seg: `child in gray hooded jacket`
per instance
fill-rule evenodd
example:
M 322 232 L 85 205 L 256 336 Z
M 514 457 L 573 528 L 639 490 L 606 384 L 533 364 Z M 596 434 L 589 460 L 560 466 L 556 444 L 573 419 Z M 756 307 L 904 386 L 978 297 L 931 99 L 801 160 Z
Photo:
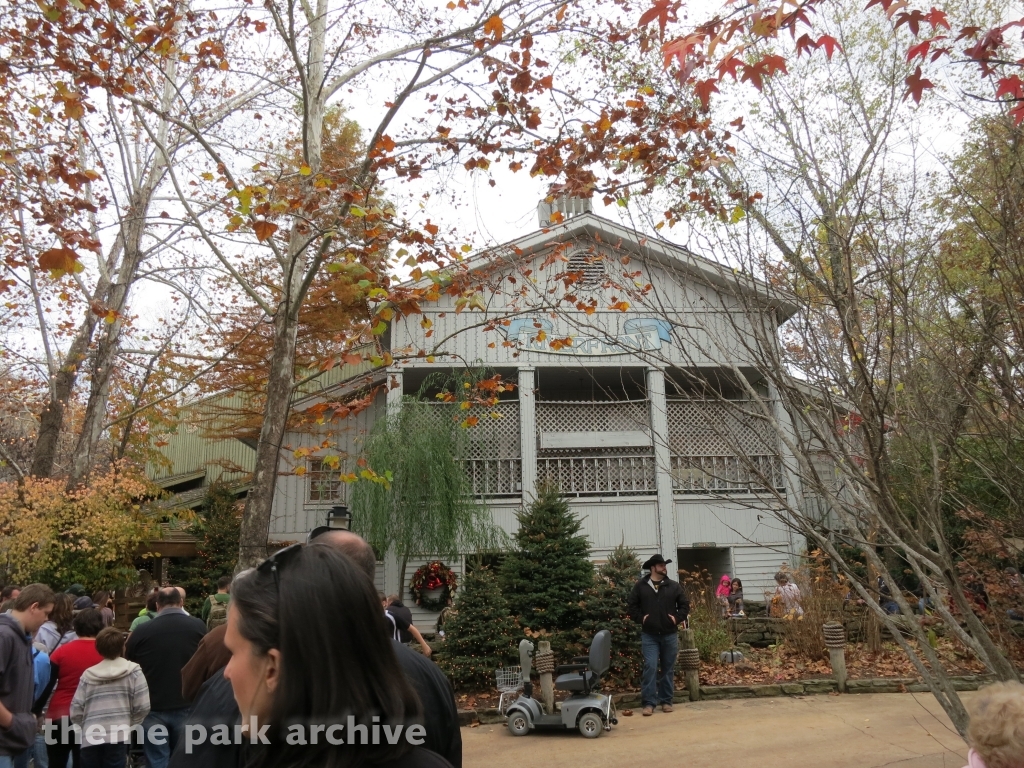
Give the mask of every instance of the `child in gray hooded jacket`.
M 104 657 L 103 661 L 88 669 L 83 673 L 71 704 L 70 713 L 71 721 L 82 729 L 81 768 L 125 765 L 133 728 L 141 729 L 141 723 L 151 709 L 148 685 L 140 666 L 122 657 L 126 636 L 124 632 L 110 626 L 102 630 L 96 637 L 96 650 Z

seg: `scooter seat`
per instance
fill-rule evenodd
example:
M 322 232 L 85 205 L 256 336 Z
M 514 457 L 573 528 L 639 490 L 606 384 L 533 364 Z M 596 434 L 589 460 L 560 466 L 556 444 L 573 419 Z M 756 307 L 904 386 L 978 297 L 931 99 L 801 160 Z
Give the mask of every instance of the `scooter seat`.
M 561 675 L 556 678 L 554 684 L 556 690 L 575 691 L 583 691 L 588 687 L 592 687 L 595 680 L 595 676 L 591 671 L 587 670 L 582 674 L 575 672 Z

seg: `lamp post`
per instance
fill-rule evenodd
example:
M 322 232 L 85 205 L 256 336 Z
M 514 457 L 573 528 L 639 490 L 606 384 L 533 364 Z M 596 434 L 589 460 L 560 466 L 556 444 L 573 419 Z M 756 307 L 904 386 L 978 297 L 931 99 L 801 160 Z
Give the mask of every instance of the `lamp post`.
M 337 505 L 330 508 L 327 515 L 327 528 L 334 530 L 351 530 L 352 515 L 346 505 Z

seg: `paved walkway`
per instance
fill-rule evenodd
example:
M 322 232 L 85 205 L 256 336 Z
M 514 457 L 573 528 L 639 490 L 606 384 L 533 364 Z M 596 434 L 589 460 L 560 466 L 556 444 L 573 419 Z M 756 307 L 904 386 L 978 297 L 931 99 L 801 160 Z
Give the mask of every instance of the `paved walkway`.
M 464 768 L 523 768 L 527 766 L 571 766 L 575 768 L 633 768 L 643 766 L 699 768 L 725 768 L 748 766 L 759 768 L 880 768 L 887 765 L 902 768 L 962 768 L 966 763 L 966 746 L 931 695 L 905 693 L 714 701 L 677 705 L 673 713 L 643 718 L 637 708 L 632 717 L 619 716 L 619 724 L 592 741 L 576 733 L 533 733 L 524 737 L 512 737 L 502 724 L 463 728 Z

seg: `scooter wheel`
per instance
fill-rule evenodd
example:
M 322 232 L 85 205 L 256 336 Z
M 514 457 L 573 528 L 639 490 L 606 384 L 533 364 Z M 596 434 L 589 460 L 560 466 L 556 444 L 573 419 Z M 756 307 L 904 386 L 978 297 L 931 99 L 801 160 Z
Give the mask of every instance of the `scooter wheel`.
M 592 712 L 588 712 L 581 716 L 578 722 L 578 729 L 584 737 L 593 739 L 599 737 L 603 731 L 604 725 L 601 717 L 597 714 Z
M 613 725 L 617 725 L 618 723 L 618 719 L 616 718 L 612 718 L 609 722 Z
M 525 736 L 529 731 L 529 723 L 525 715 L 521 712 L 516 711 L 509 715 L 507 722 L 507 727 L 510 733 L 514 736 Z

